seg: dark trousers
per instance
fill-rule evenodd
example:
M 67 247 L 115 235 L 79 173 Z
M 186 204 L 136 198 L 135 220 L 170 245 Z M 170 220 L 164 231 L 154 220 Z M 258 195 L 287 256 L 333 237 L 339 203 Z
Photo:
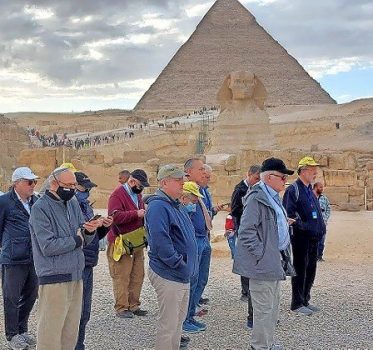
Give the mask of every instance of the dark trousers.
M 4 306 L 4 318 L 6 339 L 10 341 L 13 336 L 27 332 L 28 332 L 28 320 L 31 311 L 37 298 L 38 292 L 38 281 L 33 264 L 21 264 L 17 265 L 2 265 L 2 286 Z
M 293 264 L 296 272 L 296 276 L 292 278 L 292 296 L 291 309 L 295 310 L 300 307 L 308 305 L 311 297 L 310 293 L 316 274 L 317 261 L 318 243 L 319 243 L 317 239 L 311 238 L 301 234 L 295 234 L 291 239 L 293 254 Z
M 325 233 L 320 240 L 318 244 L 318 259 L 321 259 L 323 256 L 325 245 L 326 233 Z
M 253 310 L 251 298 L 249 288 L 249 278 L 242 276 L 241 277 L 241 283 L 242 291 L 241 289 L 242 296 L 247 296 L 248 300 L 248 318 L 249 320 L 253 320 Z
M 76 345 L 75 350 L 84 350 L 85 348 L 84 342 L 85 338 L 86 326 L 90 318 L 91 312 L 92 299 L 93 287 L 93 267 L 86 267 L 83 271 L 83 288 L 82 309 L 81 320 L 80 320 L 78 340 Z

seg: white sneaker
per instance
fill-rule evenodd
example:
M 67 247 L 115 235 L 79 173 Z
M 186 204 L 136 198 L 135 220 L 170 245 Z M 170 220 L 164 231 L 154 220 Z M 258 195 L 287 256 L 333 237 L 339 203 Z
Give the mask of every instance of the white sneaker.
M 304 306 L 300 307 L 298 309 L 292 310 L 294 312 L 302 315 L 309 316 L 313 314 L 313 311 L 310 309 Z
M 18 335 L 13 336 L 11 340 L 8 343 L 8 345 L 9 349 L 14 350 L 24 350 L 29 348 L 29 346 L 24 339 L 23 336 L 18 334 Z
M 30 346 L 35 346 L 37 342 L 35 338 L 35 337 L 32 336 L 25 332 L 26 333 L 21 334 L 21 335 L 26 343 Z

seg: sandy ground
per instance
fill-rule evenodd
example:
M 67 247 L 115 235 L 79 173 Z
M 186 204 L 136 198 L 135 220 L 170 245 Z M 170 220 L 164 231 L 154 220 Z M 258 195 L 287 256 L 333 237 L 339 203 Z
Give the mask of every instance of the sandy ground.
M 342 212 L 334 212 L 328 228 L 325 262 L 319 264 L 317 277 L 314 285 L 312 302 L 322 308 L 321 312 L 310 317 L 303 317 L 295 315 L 289 311 L 290 292 L 290 281 L 282 283 L 280 323 L 276 333 L 277 340 L 287 349 L 330 350 L 348 349 L 353 350 L 373 350 L 372 328 L 373 324 L 373 307 L 371 287 L 373 283 L 373 212 L 352 213 Z M 189 349 L 247 349 L 250 339 L 250 332 L 245 326 L 247 305 L 239 300 L 240 291 L 239 278 L 231 273 L 232 262 L 229 256 L 226 241 L 213 244 L 214 252 L 209 283 L 205 294 L 211 299 L 208 315 L 203 318 L 209 328 L 199 335 L 192 335 Z M 147 278 L 145 278 L 142 296 L 144 308 L 150 311 L 147 318 L 136 318 L 132 320 L 122 320 L 115 317 L 112 310 L 112 289 L 106 261 L 105 253 L 101 253 L 99 264 L 95 270 L 95 282 L 92 317 L 87 329 L 86 349 L 110 349 L 114 350 L 125 349 L 153 349 L 157 320 L 157 308 L 155 294 Z M 222 232 L 224 213 L 215 219 L 215 230 Z M 30 332 L 36 333 L 36 313 L 34 309 L 30 321 Z M 6 349 L 4 335 L 0 334 L 0 349 Z M 1 316 L 0 327 L 3 330 L 3 320 Z

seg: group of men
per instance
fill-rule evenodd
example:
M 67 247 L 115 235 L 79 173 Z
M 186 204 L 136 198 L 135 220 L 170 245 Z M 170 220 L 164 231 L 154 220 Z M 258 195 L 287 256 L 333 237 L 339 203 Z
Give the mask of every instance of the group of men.
M 108 216 L 94 215 L 89 199 L 90 190 L 96 186 L 87 175 L 71 167 L 62 166 L 54 170 L 49 177 L 44 195 L 38 198 L 33 194 L 38 177 L 28 168 L 22 167 L 15 170 L 12 177 L 13 185 L 10 191 L 0 197 L 0 233 L 5 332 L 9 347 L 18 350 L 26 349 L 37 344 L 37 349 L 84 349 L 85 329 L 90 317 L 93 285 L 93 267 L 97 265 L 100 239 L 108 237 L 107 259 L 114 292 L 114 309 L 117 317 L 128 319 L 147 316 L 147 311 L 141 308 L 140 296 L 145 273 L 144 248 L 148 247 L 149 262 L 148 277 L 157 295 L 159 316 L 155 347 L 159 350 L 174 349 L 187 346 L 190 339 L 181 333 L 202 333 L 208 326 L 195 318 L 199 313 L 198 307 L 209 302 L 202 295 L 208 281 L 211 256 L 210 234 L 213 218 L 223 207 L 214 205 L 208 187 L 212 169 L 199 158 L 191 158 L 186 161 L 183 169 L 171 164 L 161 167 L 157 173 L 158 189 L 154 194 L 142 196 L 143 189 L 149 186 L 148 177 L 144 170 L 124 171 L 119 174 L 120 183 L 108 200 Z M 281 203 L 278 193 L 284 190 L 287 177 L 293 173 L 281 160 L 273 158 L 265 160 L 262 165 L 251 167 L 247 178 L 237 186 L 232 197 L 231 208 L 237 234 L 233 271 L 242 277 L 242 299 L 249 302 L 248 326 L 253 329 L 251 349 L 282 349 L 273 343 L 274 330 L 278 320 L 279 282 L 288 275 L 292 276 L 293 297 L 291 307 L 293 311 L 308 315 L 319 310 L 310 304 L 310 292 L 315 276 L 317 259 L 321 257 L 317 248 L 325 233 L 325 225 L 322 219 L 324 213 L 311 187 L 315 179 L 317 163 L 309 157 L 300 162 L 297 181 L 287 189 Z M 28 331 L 28 317 L 38 297 L 38 320 L 37 341 Z M 295 273 L 291 262 L 290 241 L 293 248 Z M 320 197 L 322 190 L 316 184 L 315 193 Z M 293 226 L 293 236 L 289 232 L 289 225 Z M 143 237 L 139 245 L 134 240 Z
M 10 349 L 21 350 L 36 345 L 38 350 L 49 349 L 84 349 L 85 329 L 90 317 L 93 286 L 93 267 L 98 264 L 99 240 L 107 235 L 109 244 L 107 250 L 108 265 L 113 284 L 115 315 L 121 318 L 132 318 L 147 315 L 147 311 L 140 308 L 140 297 L 144 276 L 144 247 L 149 246 L 150 268 L 149 273 L 150 279 L 156 290 L 161 285 L 153 277 L 159 273 L 159 262 L 153 263 L 163 255 L 157 253 L 157 247 L 167 250 L 168 241 L 159 247 L 164 229 L 179 228 L 181 236 L 179 244 L 184 245 L 185 253 L 182 258 L 188 260 L 188 268 L 182 268 L 181 282 L 187 291 L 184 301 L 182 318 L 171 325 L 180 324 L 176 342 L 174 335 L 169 339 L 164 335 L 157 337 L 157 348 L 164 349 L 185 346 L 190 338 L 181 336 L 181 327 L 186 332 L 196 333 L 206 329 L 206 325 L 195 320 L 196 307 L 203 301 L 202 295 L 208 279 L 211 253 L 211 248 L 208 237 L 212 218 L 221 208 L 213 206 L 207 187 L 210 169 L 198 158 L 187 160 L 184 170 L 168 164 L 158 172 L 159 191 L 148 198 L 149 211 L 146 211 L 142 193 L 143 189 L 149 185 L 147 175 L 144 170 L 124 171 L 119 174 L 119 184 L 109 198 L 107 217 L 95 215 L 89 201 L 90 190 L 96 186 L 86 174 L 78 171 L 70 164 L 64 164 L 52 172 L 45 184 L 41 195 L 35 196 L 34 191 L 38 178 L 29 168 L 21 167 L 13 172 L 11 189 L 0 198 L 0 236 L 5 333 Z M 175 227 L 162 225 L 158 214 L 152 222 L 151 208 L 157 207 L 161 196 L 166 201 L 175 206 L 174 210 L 181 210 L 181 219 L 176 221 Z M 146 226 L 148 233 L 147 243 L 117 256 L 118 239 L 124 241 L 129 234 L 145 228 L 145 214 L 149 212 Z M 38 297 L 38 319 L 37 340 L 28 331 L 28 318 Z M 168 299 L 162 307 L 160 295 L 160 322 L 170 322 L 167 312 L 175 313 Z M 172 257 L 165 254 L 166 266 L 163 270 L 171 269 L 174 277 L 181 256 L 176 256 L 172 266 Z M 183 186 L 187 174 L 190 180 Z M 159 238 L 153 239 L 154 231 Z M 179 202 L 182 194 L 183 205 Z M 185 227 L 189 236 L 185 236 Z M 166 271 L 166 280 L 170 277 Z

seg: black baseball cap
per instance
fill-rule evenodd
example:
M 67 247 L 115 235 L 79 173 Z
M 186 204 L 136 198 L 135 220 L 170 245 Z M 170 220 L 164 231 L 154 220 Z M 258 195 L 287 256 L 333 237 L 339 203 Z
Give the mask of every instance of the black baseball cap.
M 140 181 L 141 185 L 145 187 L 149 187 L 150 186 L 148 181 L 148 177 L 144 170 L 140 169 L 137 169 L 133 171 L 132 170 L 131 175 L 132 177 L 137 180 Z
M 81 172 L 74 172 L 75 175 L 77 183 L 87 189 L 90 189 L 94 187 L 98 187 L 97 186 L 94 182 L 93 183 L 90 179 L 85 173 Z
M 292 170 L 287 169 L 285 164 L 281 159 L 275 158 L 272 157 L 265 160 L 264 161 L 262 164 L 261 172 L 270 171 L 277 171 L 283 174 L 292 175 L 294 174 L 294 171 Z

